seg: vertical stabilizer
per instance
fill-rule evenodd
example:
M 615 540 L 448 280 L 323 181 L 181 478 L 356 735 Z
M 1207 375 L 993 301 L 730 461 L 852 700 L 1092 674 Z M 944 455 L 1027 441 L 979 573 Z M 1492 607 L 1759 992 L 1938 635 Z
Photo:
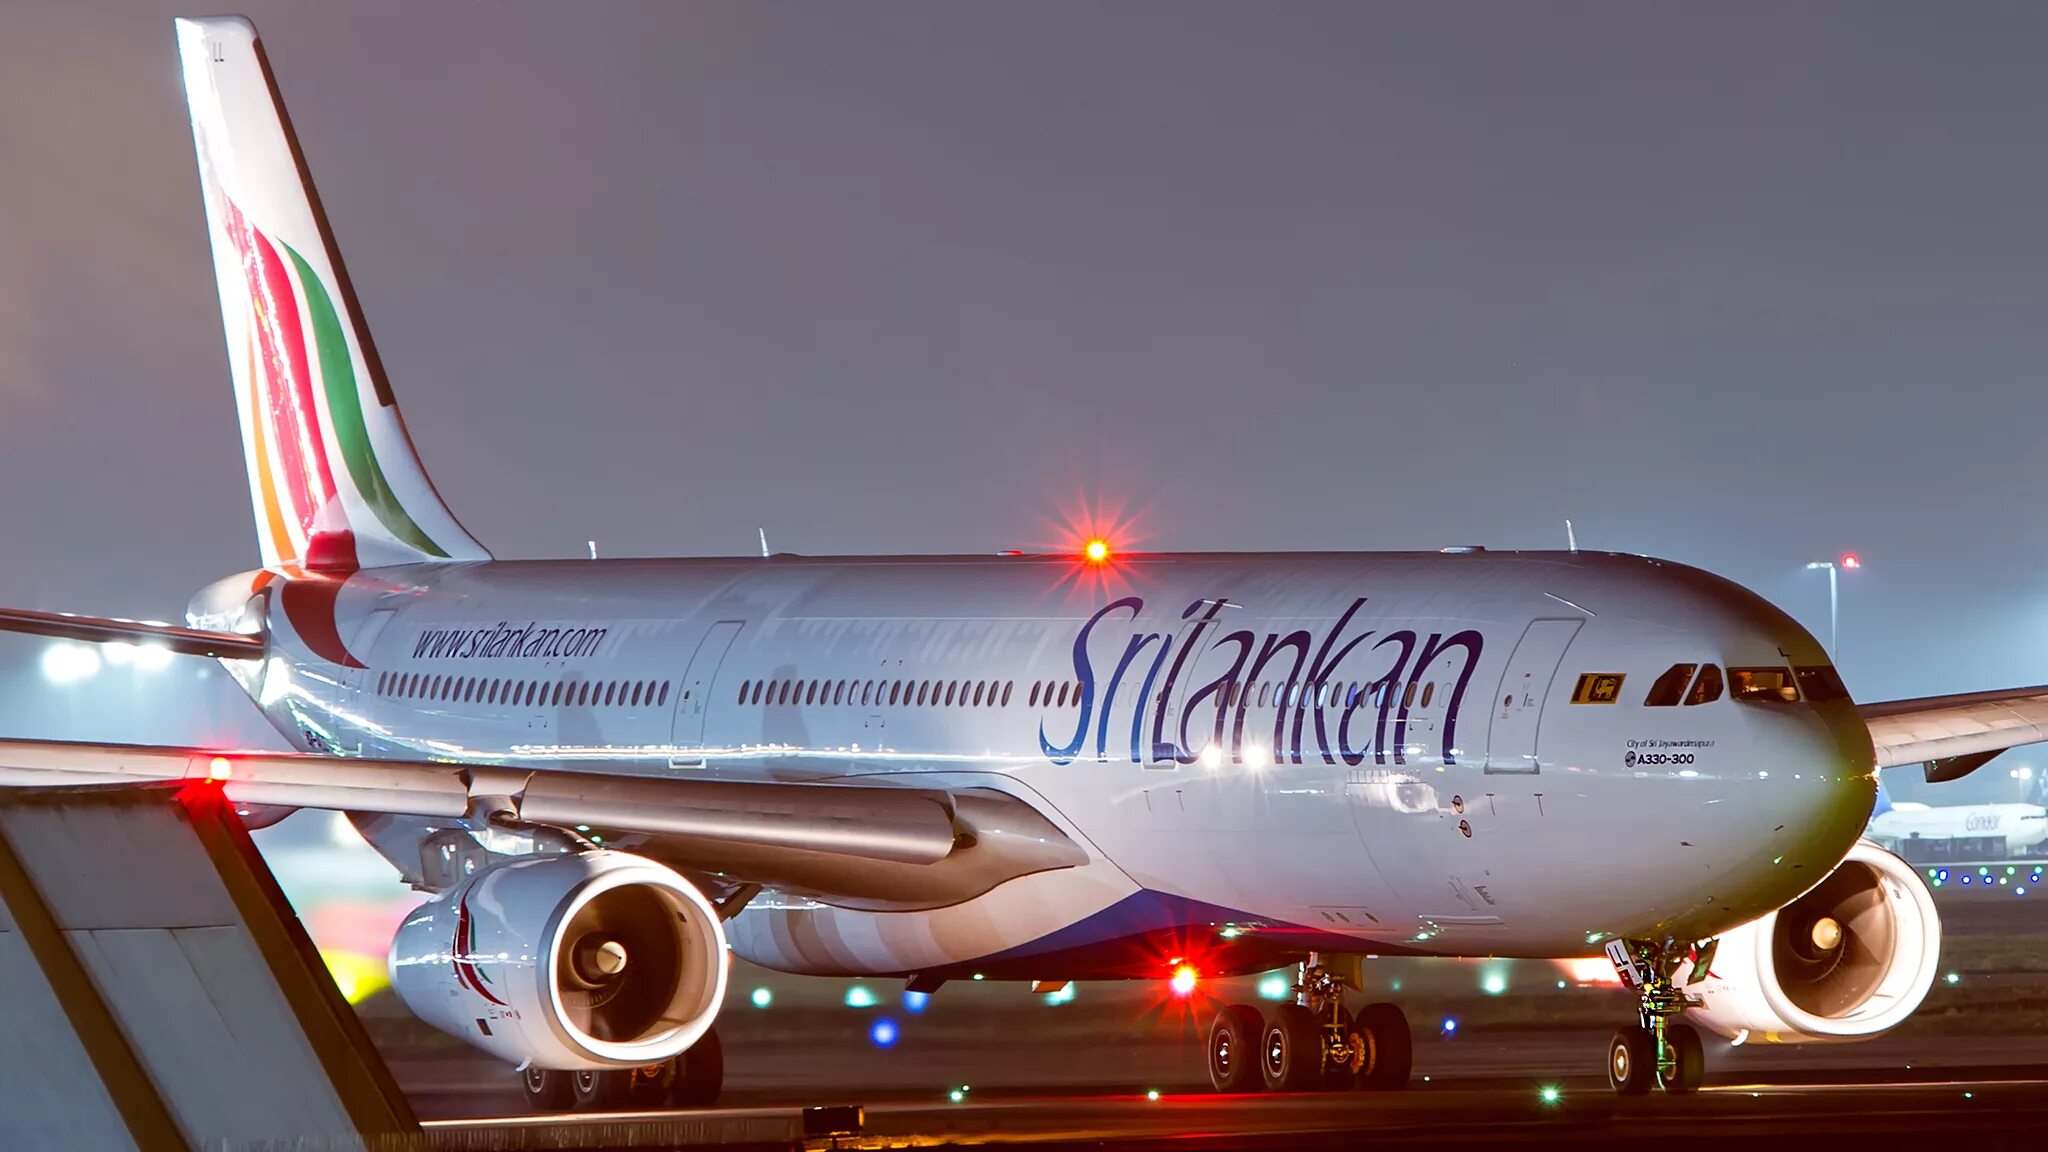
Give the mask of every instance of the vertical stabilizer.
M 258 533 L 265 565 L 335 570 L 431 560 L 478 560 L 490 558 L 443 504 L 416 455 L 364 322 L 253 25 L 241 16 L 176 20 L 179 47 Z

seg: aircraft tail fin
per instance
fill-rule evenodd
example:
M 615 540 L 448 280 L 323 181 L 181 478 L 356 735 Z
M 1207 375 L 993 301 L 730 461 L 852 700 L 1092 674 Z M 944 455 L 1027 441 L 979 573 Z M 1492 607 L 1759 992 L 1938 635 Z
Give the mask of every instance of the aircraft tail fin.
M 334 570 L 433 560 L 486 560 L 490 555 L 459 523 L 437 494 L 411 442 L 336 247 L 254 26 L 240 15 L 176 20 L 177 35 L 257 528 L 265 566 Z
M 1877 787 L 1877 794 L 1871 816 L 1872 820 L 1893 810 L 1894 806 L 1884 785 L 1880 774 Z

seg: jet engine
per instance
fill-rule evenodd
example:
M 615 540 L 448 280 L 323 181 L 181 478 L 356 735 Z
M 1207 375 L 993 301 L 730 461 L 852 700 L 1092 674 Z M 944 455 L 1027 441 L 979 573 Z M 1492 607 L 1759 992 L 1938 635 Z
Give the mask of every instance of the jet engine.
M 1741 1042 L 1794 1043 L 1866 1039 L 1895 1027 L 1917 1008 L 1937 976 L 1942 928 L 1930 893 L 1912 866 L 1867 840 L 1859 842 L 1827 879 L 1783 908 L 1723 935 L 1706 971 L 1689 976 L 1684 991 L 1702 998 L 1704 1006 L 1685 1013 L 1688 1021 Z
M 553 1070 L 593 1070 L 655 1064 L 684 1052 L 709 1028 L 723 999 L 727 980 L 726 941 L 720 916 L 707 899 L 681 875 L 650 860 L 612 850 L 529 857 L 488 867 L 415 910 L 398 929 L 389 959 L 393 987 L 414 1015 L 510 1063 Z

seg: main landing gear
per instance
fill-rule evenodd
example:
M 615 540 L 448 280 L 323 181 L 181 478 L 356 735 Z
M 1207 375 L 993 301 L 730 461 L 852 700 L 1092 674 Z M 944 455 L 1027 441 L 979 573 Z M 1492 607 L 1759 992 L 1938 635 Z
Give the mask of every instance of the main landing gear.
M 1640 996 L 1639 1023 L 1619 1029 L 1609 1044 L 1607 1072 L 1615 1092 L 1625 1096 L 1647 1094 L 1654 1082 L 1670 1094 L 1685 1094 L 1698 1090 L 1704 1075 L 1704 1050 L 1698 1030 L 1678 1019 L 1687 1008 L 1698 1005 L 1697 998 L 1686 996 L 1673 979 L 1681 964 L 1690 964 L 1696 974 L 1710 968 L 1715 945 L 1712 941 L 1692 949 L 1673 941 L 1616 940 L 1609 942 L 1605 950 L 1625 985 L 1637 990 Z
M 1290 1092 L 1349 1089 L 1390 1090 L 1406 1086 L 1412 1063 L 1412 1037 L 1401 1009 L 1385 1002 L 1366 1005 L 1355 1017 L 1343 1008 L 1343 985 L 1313 954 L 1299 966 L 1293 1002 L 1281 1004 L 1269 1022 L 1256 1007 L 1241 1004 L 1224 1007 L 1216 1017 L 1209 1032 L 1207 1060 L 1212 1086 L 1219 1092 L 1281 1091 Z
M 716 1101 L 723 1081 L 723 1054 L 717 1031 L 712 1028 L 686 1053 L 655 1065 L 600 1071 L 561 1071 L 529 1067 L 520 1074 L 528 1108 L 535 1113 L 570 1111 L 645 1111 L 707 1107 Z

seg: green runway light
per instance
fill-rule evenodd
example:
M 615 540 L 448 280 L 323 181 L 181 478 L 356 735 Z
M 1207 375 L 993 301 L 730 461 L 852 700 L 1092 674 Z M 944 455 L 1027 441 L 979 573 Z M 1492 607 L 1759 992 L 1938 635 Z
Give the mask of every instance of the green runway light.
M 750 1000 L 755 1008 L 767 1008 L 772 1004 L 773 996 L 772 991 L 766 987 L 757 987 L 751 992 Z
M 971 978 L 977 982 L 986 980 L 984 974 L 980 973 L 974 973 Z
M 1540 1091 L 1540 1098 L 1545 1105 L 1554 1105 L 1559 1101 L 1561 1094 L 1559 1088 L 1554 1085 L 1545 1085 Z
M 1960 979 L 1959 973 L 1953 972 L 1948 972 L 1944 978 L 1944 982 L 1952 986 L 1958 984 Z
M 1286 1000 L 1292 995 L 1292 980 L 1281 973 L 1271 973 L 1261 978 L 1257 986 L 1257 992 L 1261 999 L 1276 1001 Z
M 1156 1089 L 1152 1089 L 1147 1092 L 1147 1099 L 1151 1101 L 1157 1101 L 1160 1097 L 1160 1092 Z
M 1557 988 L 1564 989 L 1567 987 L 1567 982 L 1563 980 L 1558 980 L 1556 983 Z
M 950 1101 L 957 1104 L 963 1102 L 966 1094 L 964 1090 L 960 1089 L 954 1089 L 949 1092 L 949 1097 Z
M 850 1008 L 862 1009 L 874 1007 L 878 1001 L 872 992 L 864 986 L 856 984 L 848 988 L 844 996 L 844 1005 Z

